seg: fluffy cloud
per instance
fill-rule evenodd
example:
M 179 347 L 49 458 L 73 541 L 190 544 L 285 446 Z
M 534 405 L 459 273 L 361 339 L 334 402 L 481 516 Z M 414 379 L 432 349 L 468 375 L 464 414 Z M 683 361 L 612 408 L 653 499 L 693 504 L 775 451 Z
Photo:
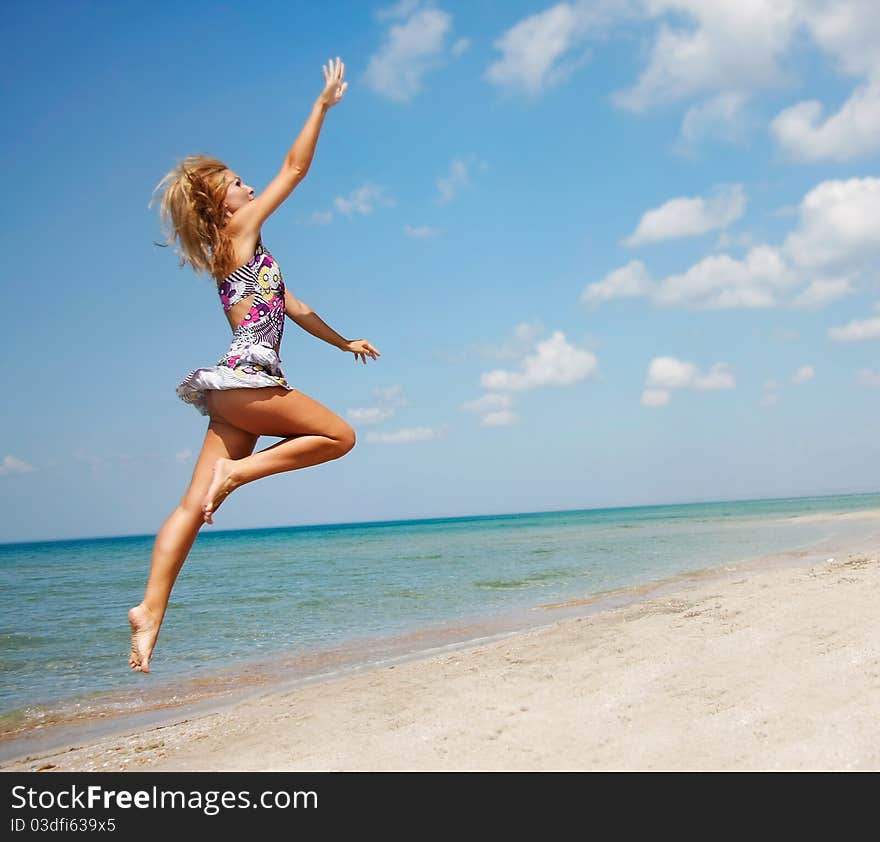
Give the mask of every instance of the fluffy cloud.
M 655 292 L 655 301 L 662 306 L 682 306 L 700 309 L 755 308 L 771 307 L 778 303 L 778 295 L 797 281 L 777 251 L 769 246 L 759 246 L 750 250 L 743 261 L 724 255 L 710 256 L 699 262 L 682 274 L 670 276 L 661 282 Z
M 437 180 L 437 187 L 440 194 L 438 202 L 442 204 L 451 201 L 458 193 L 463 188 L 469 184 L 468 172 L 465 162 L 459 159 L 454 159 L 450 165 L 449 172 Z
M 880 338 L 880 316 L 866 319 L 855 319 L 842 326 L 828 328 L 828 335 L 831 340 L 838 342 L 854 342 Z
M 548 338 L 540 339 L 545 330 L 540 322 L 519 324 L 514 331 L 514 339 L 506 342 L 492 356 L 519 359 L 518 370 L 498 369 L 484 373 L 479 381 L 487 393 L 479 398 L 461 405 L 460 410 L 480 415 L 482 426 L 506 426 L 515 422 L 517 417 L 513 410 L 513 393 L 520 393 L 546 386 L 570 386 L 590 377 L 596 372 L 598 364 L 596 357 L 590 352 L 571 345 L 562 331 L 555 331 Z
M 373 396 L 378 400 L 379 406 L 348 409 L 345 414 L 352 423 L 371 424 L 379 423 L 393 416 L 398 407 L 405 406 L 408 402 L 403 395 L 402 387 L 398 385 L 394 385 L 387 387 L 373 389 Z
M 877 220 L 880 216 L 880 178 L 865 177 L 846 180 L 831 180 L 820 183 L 807 194 L 799 206 L 800 220 L 799 227 L 785 238 L 784 250 L 793 262 L 801 267 L 824 270 L 857 267 L 864 259 L 880 257 L 880 240 L 877 236 Z
M 646 383 L 648 387 L 667 389 L 688 388 L 700 390 L 734 389 L 735 381 L 727 363 L 716 363 L 708 374 L 700 374 L 695 364 L 672 357 L 657 357 L 652 360 L 649 366 Z
M 538 343 L 534 353 L 525 358 L 519 371 L 497 370 L 484 373 L 481 377 L 481 385 L 489 391 L 524 391 L 544 386 L 568 386 L 592 376 L 596 371 L 598 363 L 596 357 L 591 352 L 577 348 L 568 343 L 563 332 L 555 331 L 549 338 Z
M 839 111 L 823 120 L 823 105 L 817 100 L 803 101 L 782 111 L 771 123 L 771 130 L 777 142 L 790 157 L 802 161 L 813 161 L 824 160 L 847 161 L 880 151 L 880 81 L 873 81 L 857 87 Z
M 692 363 L 672 357 L 657 357 L 650 362 L 646 380 L 646 384 L 641 396 L 641 404 L 654 409 L 668 404 L 671 398 L 671 391 L 677 389 L 690 389 L 700 391 L 711 391 L 735 388 L 735 377 L 726 363 L 717 363 L 706 373 L 700 373 L 696 366 Z
M 754 119 L 749 116 L 747 108 L 749 99 L 744 92 L 726 91 L 688 108 L 682 120 L 678 151 L 687 154 L 691 153 L 706 140 L 719 140 L 731 143 L 742 143 L 753 127 Z
M 792 36 L 794 4 L 788 0 L 751 0 L 745 3 L 707 3 L 703 0 L 651 0 L 642 6 L 648 17 L 667 17 L 658 28 L 647 66 L 634 86 L 615 95 L 614 100 L 620 107 L 639 112 L 663 105 L 719 92 L 743 94 L 752 91 L 777 87 L 785 75 L 779 62 Z
M 851 94 L 837 112 L 825 117 L 823 105 L 817 100 L 802 101 L 783 110 L 772 122 L 771 129 L 781 148 L 794 159 L 810 161 L 823 160 L 846 161 L 877 152 L 880 148 L 880 54 L 875 46 L 880 40 L 880 24 L 875 0 L 799 0 L 798 11 L 799 21 L 819 48 L 829 56 L 838 70 L 859 80 Z
M 338 197 L 334 199 L 334 205 L 339 212 L 350 217 L 356 213 L 363 215 L 371 214 L 378 207 L 389 207 L 394 205 L 394 200 L 387 195 L 383 187 L 367 182 L 355 190 L 347 197 Z
M 642 405 L 653 408 L 661 407 L 669 403 L 671 396 L 669 390 L 655 389 L 644 389 L 642 393 L 640 401 Z
M 475 413 L 481 415 L 481 426 L 506 426 L 512 424 L 516 421 L 516 416 L 512 409 L 512 398 L 509 394 L 495 393 L 490 392 L 475 400 L 464 403 L 459 408 L 463 411 Z
M 568 78 L 587 57 L 581 40 L 588 29 L 589 19 L 582 4 L 559 3 L 549 8 L 519 21 L 494 42 L 502 57 L 490 65 L 484 75 L 487 80 L 501 87 L 534 96 Z
M 797 369 L 797 370 L 792 376 L 792 383 L 797 384 L 802 384 L 811 380 L 815 377 L 815 371 L 812 365 L 805 365 Z
M 0 464 L 0 475 L 22 474 L 31 472 L 37 469 L 22 460 L 8 453 Z
M 773 122 L 772 131 L 783 150 L 801 160 L 848 160 L 880 150 L 880 50 L 880 21 L 875 0 L 749 0 L 739 3 L 699 0 L 581 0 L 577 2 L 562 2 L 517 21 L 493 43 L 501 56 L 489 65 L 484 77 L 503 89 L 533 97 L 569 78 L 589 57 L 590 42 L 596 42 L 612 30 L 634 23 L 640 36 L 648 24 L 647 62 L 635 83 L 611 96 L 616 106 L 636 113 L 680 103 L 688 106 L 682 121 L 679 148 L 686 153 L 707 139 L 741 142 L 757 122 L 747 116 L 751 101 L 761 93 L 781 90 L 793 82 L 791 53 L 809 39 L 835 69 L 857 80 L 851 96 L 837 112 L 823 118 L 823 104 L 813 100 L 796 103 L 784 109 Z
M 380 19 L 392 18 L 400 21 L 390 27 L 380 48 L 370 58 L 363 78 L 368 87 L 393 101 L 409 102 L 422 90 L 423 77 L 431 70 L 445 63 L 448 55 L 459 56 L 467 47 L 467 42 L 460 39 L 451 51 L 446 46 L 452 27 L 452 16 L 443 10 L 411 2 L 404 2 L 379 12 Z
M 581 294 L 581 302 L 589 306 L 594 307 L 606 301 L 618 298 L 630 298 L 643 296 L 649 294 L 653 289 L 653 283 L 645 266 L 641 261 L 635 260 L 623 267 L 613 271 L 604 277 L 601 281 L 588 285 Z
M 646 296 L 659 306 L 699 309 L 767 308 L 781 305 L 815 309 L 858 291 L 859 282 L 873 277 L 880 263 L 880 239 L 876 235 L 876 219 L 880 218 L 880 178 L 867 177 L 822 182 L 807 193 L 797 209 L 798 221 L 779 248 L 764 244 L 751 247 L 742 259 L 725 254 L 708 255 L 683 272 L 653 282 L 645 265 L 636 260 L 585 287 L 580 299 L 591 307 L 615 298 Z M 647 239 L 650 229 L 671 231 L 674 214 L 667 210 L 681 200 L 674 200 L 644 215 L 633 238 Z M 701 212 L 694 211 L 691 219 L 698 218 Z
M 367 408 L 356 408 L 347 410 L 346 414 L 349 420 L 354 423 L 367 424 L 375 424 L 387 419 L 393 415 L 393 410 L 388 408 L 378 407 L 369 407 Z
M 405 428 L 392 433 L 380 433 L 372 432 L 367 434 L 366 439 L 367 443 L 382 444 L 406 444 L 440 438 L 445 435 L 445 428 L 415 427 L 417 428 Z
M 813 282 L 796 297 L 792 302 L 795 307 L 807 309 L 818 309 L 833 301 L 852 293 L 853 288 L 849 278 L 835 278 L 833 279 L 821 279 Z
M 624 241 L 627 246 L 634 247 L 669 239 L 699 235 L 727 227 L 742 216 L 746 205 L 745 192 L 740 184 L 720 190 L 711 198 L 695 197 L 683 197 L 670 199 L 659 207 L 648 211 L 643 215 L 634 233 Z

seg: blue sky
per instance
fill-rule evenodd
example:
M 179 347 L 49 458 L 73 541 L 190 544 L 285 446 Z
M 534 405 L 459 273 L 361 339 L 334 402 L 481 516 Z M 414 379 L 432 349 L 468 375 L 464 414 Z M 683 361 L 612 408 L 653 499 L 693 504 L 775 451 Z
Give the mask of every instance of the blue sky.
M 218 155 L 259 191 L 273 178 L 323 85 L 322 65 L 337 54 L 346 62 L 347 95 L 327 116 L 311 171 L 262 231 L 290 289 L 341 334 L 370 340 L 383 355 L 366 367 L 287 322 L 281 356 L 288 382 L 353 421 L 359 444 L 341 461 L 266 479 L 241 489 L 219 510 L 214 529 L 868 491 L 877 491 L 880 321 L 878 282 L 880 195 L 880 28 L 870 0 L 756 0 L 737 4 L 688 0 L 480 3 L 209 3 L 13 2 L 4 7 L 3 135 L 5 299 L 22 303 L 7 318 L 7 393 L 2 418 L 0 541 L 155 533 L 186 489 L 208 421 L 175 396 L 175 386 L 193 368 L 214 364 L 229 346 L 229 329 L 210 279 L 179 267 L 147 202 L 162 175 L 188 153 Z

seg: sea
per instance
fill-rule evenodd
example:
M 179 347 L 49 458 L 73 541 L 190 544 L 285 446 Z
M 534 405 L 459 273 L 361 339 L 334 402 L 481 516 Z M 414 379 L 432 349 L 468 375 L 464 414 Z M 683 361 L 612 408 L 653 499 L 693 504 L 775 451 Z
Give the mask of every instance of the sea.
M 44 746 L 76 725 L 82 734 L 106 733 L 121 724 L 144 723 L 272 687 L 294 685 L 509 634 L 534 625 L 554 622 L 568 611 L 600 610 L 641 598 L 651 588 L 705 571 L 782 558 L 819 559 L 826 553 L 871 539 L 880 524 L 869 512 L 880 509 L 880 493 L 633 507 L 200 532 L 175 586 L 148 675 L 130 671 L 127 611 L 142 598 L 155 535 L 0 544 L 0 759 Z

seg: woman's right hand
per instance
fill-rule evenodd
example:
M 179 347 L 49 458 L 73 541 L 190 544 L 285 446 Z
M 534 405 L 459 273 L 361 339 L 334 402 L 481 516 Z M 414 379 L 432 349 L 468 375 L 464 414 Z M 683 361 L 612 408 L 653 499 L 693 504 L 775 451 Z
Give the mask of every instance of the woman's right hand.
M 335 63 L 331 58 L 328 65 L 322 65 L 326 83 L 325 87 L 320 96 L 324 103 L 331 107 L 341 101 L 348 83 L 343 81 L 344 69 L 344 64 L 338 56 Z

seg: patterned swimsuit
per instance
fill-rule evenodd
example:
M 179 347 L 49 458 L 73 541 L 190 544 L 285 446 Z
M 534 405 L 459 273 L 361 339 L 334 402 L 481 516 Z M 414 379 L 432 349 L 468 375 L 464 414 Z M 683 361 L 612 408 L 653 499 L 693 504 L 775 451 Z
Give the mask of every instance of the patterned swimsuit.
M 217 288 L 225 312 L 237 302 L 253 294 L 252 306 L 233 333 L 232 342 L 228 350 L 215 366 L 193 370 L 177 387 L 175 392 L 182 400 L 193 405 L 202 415 L 210 415 L 205 400 L 206 391 L 216 389 L 282 387 L 291 390 L 281 369 L 279 354 L 285 319 L 285 289 L 281 269 L 259 239 L 252 260 L 232 272 Z

